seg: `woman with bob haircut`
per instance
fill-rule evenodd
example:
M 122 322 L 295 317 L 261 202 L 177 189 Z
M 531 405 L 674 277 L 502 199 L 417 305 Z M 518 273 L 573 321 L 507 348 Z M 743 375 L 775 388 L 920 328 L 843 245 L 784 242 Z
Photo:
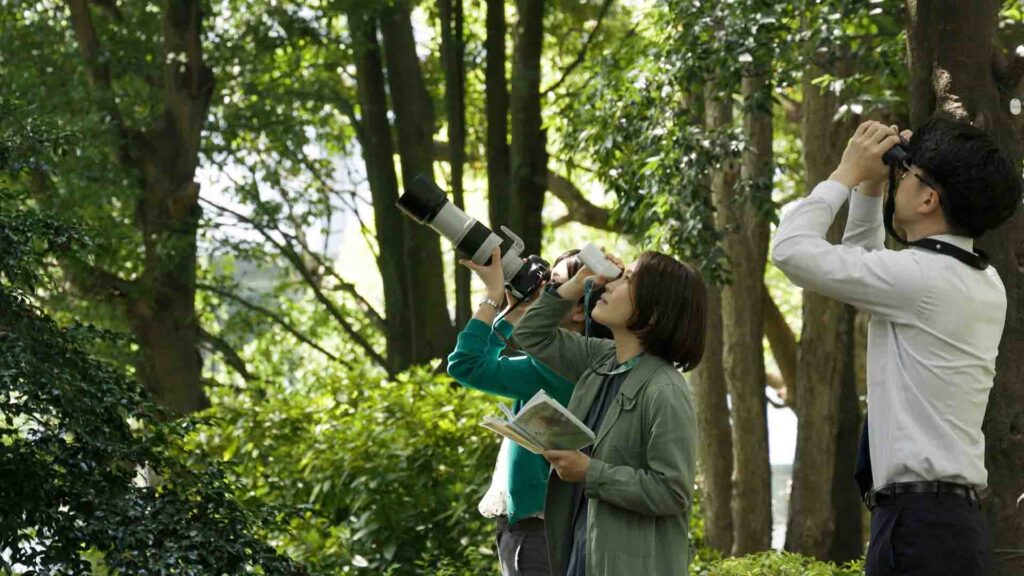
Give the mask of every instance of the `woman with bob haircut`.
M 596 433 L 596 442 L 580 451 L 545 451 L 544 456 L 553 466 L 544 507 L 551 574 L 571 576 L 676 576 L 688 573 L 689 556 L 688 527 L 694 482 L 697 432 L 691 391 L 680 370 L 691 371 L 701 360 L 704 344 L 707 288 L 698 268 L 657 252 L 646 252 L 628 266 L 615 256 L 606 256 L 624 272 L 615 281 L 596 277 L 585 266 L 565 284 L 547 289 L 521 320 L 517 330 L 518 342 L 528 353 L 568 380 L 577 382 L 567 408 Z M 612 331 L 614 340 L 590 338 L 558 328 L 560 322 L 584 293 L 588 281 L 605 288 L 591 316 Z

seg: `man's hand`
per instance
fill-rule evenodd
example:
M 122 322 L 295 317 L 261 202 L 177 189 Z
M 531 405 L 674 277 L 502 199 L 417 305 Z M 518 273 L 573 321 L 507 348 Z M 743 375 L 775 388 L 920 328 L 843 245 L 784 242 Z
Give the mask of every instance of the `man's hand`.
M 579 451 L 557 450 L 545 450 L 543 453 L 544 458 L 549 461 L 562 481 L 577 483 L 583 481 L 586 477 L 587 470 L 591 459 L 586 455 Z
M 881 159 L 884 153 L 900 142 L 895 127 L 885 125 L 876 121 L 868 121 L 861 124 L 849 141 L 839 166 L 833 173 L 830 178 L 851 188 L 859 183 L 867 181 L 879 181 L 885 178 L 888 169 Z
M 861 182 L 858 188 L 858 192 L 862 195 L 870 197 L 880 197 L 883 195 L 885 186 L 886 178 L 880 178 L 882 179 L 865 181 Z M 905 140 L 909 141 L 913 135 L 913 131 L 909 130 L 903 130 L 900 134 Z M 894 130 L 898 130 L 897 126 L 893 125 L 892 127 Z

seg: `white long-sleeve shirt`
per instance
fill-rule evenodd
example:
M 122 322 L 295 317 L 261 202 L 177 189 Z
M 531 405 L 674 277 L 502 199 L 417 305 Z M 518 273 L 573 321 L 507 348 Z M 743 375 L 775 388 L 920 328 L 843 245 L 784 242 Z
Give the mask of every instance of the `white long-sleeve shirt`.
M 947 481 L 983 488 L 987 485 L 982 424 L 995 374 L 996 357 L 1005 322 L 1007 294 L 994 267 L 979 271 L 953 258 L 918 248 L 896 251 L 885 249 L 881 199 L 853 193 L 842 246 L 828 243 L 826 233 L 851 191 L 843 184 L 825 180 L 783 217 L 773 242 L 773 261 L 796 285 L 852 305 L 871 314 L 868 337 L 867 370 L 870 449 L 874 488 L 902 481 Z M 933 237 L 972 251 L 972 238 L 942 235 Z

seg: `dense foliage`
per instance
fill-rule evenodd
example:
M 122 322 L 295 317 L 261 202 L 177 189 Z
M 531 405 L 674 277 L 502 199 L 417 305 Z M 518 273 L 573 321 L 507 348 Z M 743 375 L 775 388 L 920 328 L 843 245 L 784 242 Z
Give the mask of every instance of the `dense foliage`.
M 270 503 L 292 510 L 270 536 L 289 555 L 324 573 L 420 574 L 435 573 L 445 566 L 472 574 L 490 573 L 497 567 L 490 545 L 493 523 L 479 515 L 476 504 L 488 486 L 498 444 L 496 436 L 478 425 L 483 415 L 495 412 L 493 400 L 452 384 L 448 376 L 435 376 L 427 369 L 415 369 L 391 381 L 376 371 L 327 367 L 314 361 L 295 367 L 285 386 L 253 386 L 243 391 L 225 390 L 218 394 L 208 424 L 199 429 L 197 441 L 229 462 L 231 476 L 239 483 L 241 496 L 256 503 Z M 274 346 L 274 337 L 252 344 L 261 351 Z
M 49 261 L 74 253 L 86 238 L 85 232 L 34 209 L 29 199 L 5 188 L 29 170 L 45 172 L 54 156 L 63 152 L 64 138 L 60 128 L 11 113 L 0 131 L 0 356 L 0 485 L 0 569 L 7 572 L 81 574 L 96 568 L 94 561 L 115 573 L 185 574 L 234 573 L 295 574 L 303 571 L 256 536 L 266 519 L 260 512 L 240 505 L 222 471 L 201 453 L 191 453 L 187 463 L 182 459 L 183 441 L 190 429 L 188 422 L 169 423 L 165 414 L 148 400 L 140 385 L 120 368 L 95 358 L 90 351 L 100 342 L 124 346 L 114 335 L 78 323 L 60 327 L 32 302 L 35 292 L 55 288 L 47 273 Z M 14 113 L 15 103 L 4 99 L 0 107 Z
M 795 554 L 774 552 L 767 552 L 740 558 L 733 558 L 722 560 L 694 573 L 700 576 L 861 576 L 865 571 L 860 561 L 839 566 L 831 563 L 818 561 Z

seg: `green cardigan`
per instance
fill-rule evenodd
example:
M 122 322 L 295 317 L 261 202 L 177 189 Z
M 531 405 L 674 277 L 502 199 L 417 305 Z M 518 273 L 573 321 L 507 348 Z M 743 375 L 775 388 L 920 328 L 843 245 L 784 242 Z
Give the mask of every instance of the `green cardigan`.
M 689 385 L 673 366 L 652 354 L 645 354 L 629 373 L 598 431 L 583 487 L 588 500 L 586 576 L 686 576 L 690 557 L 688 526 L 694 484 L 697 434 L 694 407 Z M 591 370 L 591 361 L 605 372 L 615 364 L 615 348 L 612 340 L 589 339 L 592 358 L 588 358 L 585 337 L 558 328 L 559 322 L 574 304 L 546 291 L 524 316 L 517 328 L 517 341 L 529 353 L 567 379 L 578 382 L 567 408 L 583 421 L 605 379 Z M 573 540 L 573 484 L 562 481 L 552 472 L 545 505 L 545 522 L 552 575 L 566 573 Z
M 542 389 L 563 406 L 567 404 L 572 393 L 573 384 L 527 356 L 511 357 L 500 356 L 506 345 L 497 332 L 506 338 L 510 337 L 515 327 L 504 321 L 497 322 L 493 331 L 490 325 L 472 318 L 459 335 L 455 350 L 448 358 L 448 373 L 462 385 L 488 393 L 508 397 L 516 400 L 513 410 L 517 413 L 525 402 Z M 543 511 L 550 464 L 541 457 L 512 442 L 509 450 L 507 498 L 506 503 L 510 524 Z

